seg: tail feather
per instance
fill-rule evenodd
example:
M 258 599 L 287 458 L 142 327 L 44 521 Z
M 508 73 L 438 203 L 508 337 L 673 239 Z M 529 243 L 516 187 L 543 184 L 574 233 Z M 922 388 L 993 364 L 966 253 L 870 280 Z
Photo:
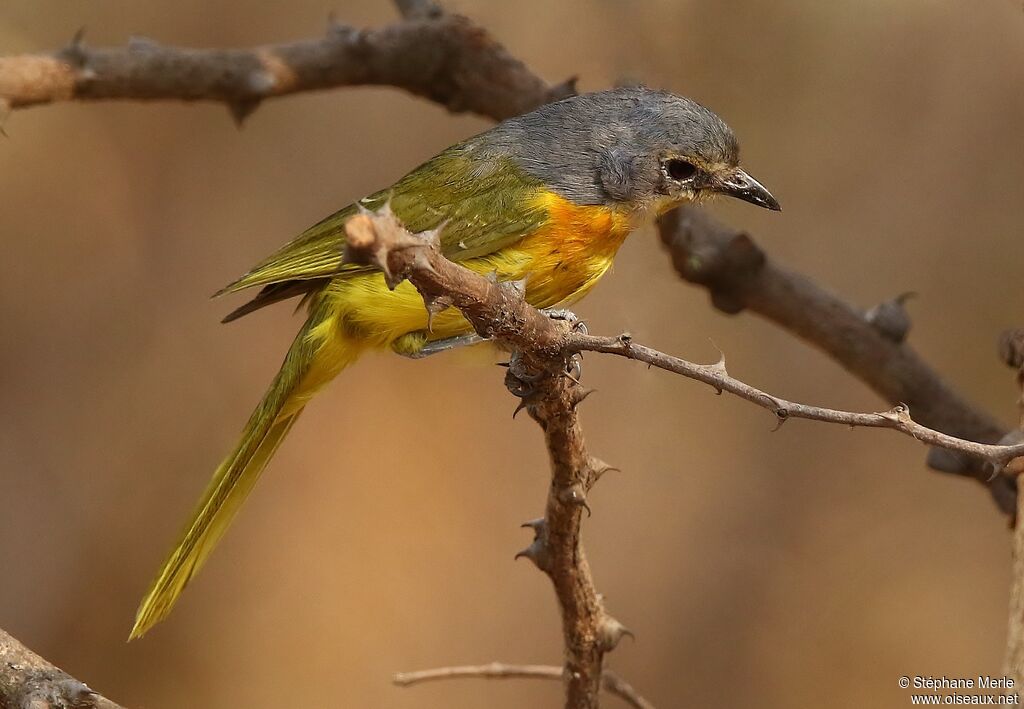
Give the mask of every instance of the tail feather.
M 138 638 L 167 616 L 189 581 L 201 567 L 233 519 L 263 470 L 315 391 L 335 375 L 358 354 L 354 347 L 330 347 L 329 357 L 325 357 L 319 341 L 309 335 L 329 316 L 325 304 L 314 304 L 308 320 L 294 341 L 279 372 L 259 405 L 250 418 L 236 448 L 219 466 L 194 512 L 191 520 L 140 605 L 129 639 Z

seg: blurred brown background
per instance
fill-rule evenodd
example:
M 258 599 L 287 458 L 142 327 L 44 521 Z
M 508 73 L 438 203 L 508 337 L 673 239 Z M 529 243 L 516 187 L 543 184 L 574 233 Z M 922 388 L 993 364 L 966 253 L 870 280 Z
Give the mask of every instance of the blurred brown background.
M 514 707 L 559 705 L 557 683 L 460 681 L 400 690 L 388 683 L 392 671 L 494 660 L 558 663 L 561 655 L 559 621 L 547 579 L 511 555 L 529 540 L 517 524 L 539 514 L 546 489 L 546 461 L 536 425 L 510 416 L 514 403 L 487 357 L 453 355 L 415 363 L 384 354 L 359 363 L 318 399 L 285 444 L 240 519 L 170 619 L 140 643 L 124 644 L 137 602 L 204 485 L 273 374 L 299 322 L 285 305 L 225 327 L 217 322 L 237 301 L 209 301 L 208 295 L 325 213 L 392 181 L 439 149 L 488 125 L 392 90 L 357 88 L 271 101 L 238 132 L 223 107 L 127 104 L 63 105 L 16 113 L 0 146 L 0 392 L 0 627 L 126 706 Z M 626 471 L 607 475 L 592 495 L 586 538 L 596 577 L 612 612 L 638 634 L 608 661 L 661 707 L 908 706 L 899 675 L 1000 673 L 1010 560 L 1005 524 L 979 486 L 924 471 L 924 448 L 894 433 L 793 422 L 774 434 L 767 413 L 684 380 L 607 358 L 588 357 L 585 378 L 600 391 L 585 406 L 584 421 L 594 452 Z M 1018 2 L 991 0 L 820 3 L 812 0 L 511 3 L 460 0 L 449 5 L 488 26 L 512 51 L 553 82 L 578 73 L 586 90 L 633 78 L 695 97 L 723 115 L 741 136 L 746 164 L 785 204 L 781 216 L 738 204 L 717 204 L 715 213 L 754 232 L 771 253 L 866 307 L 903 290 L 918 290 L 911 342 L 976 402 L 1012 423 L 1014 386 L 993 354 L 999 329 L 1023 323 L 1024 19 Z M 703 293 L 678 281 L 649 227 L 630 238 L 609 278 L 578 309 L 599 333 L 629 330 L 658 348 L 707 361 L 723 348 L 735 375 L 794 399 L 872 411 L 881 402 L 824 357 L 752 316 L 728 318 L 711 310 Z M 92 44 L 123 44 L 132 33 L 174 44 L 223 47 L 300 38 L 321 32 L 330 9 L 345 23 L 374 26 L 394 19 L 388 2 L 118 1 L 6 0 L 0 8 L 0 52 L 18 53 L 56 48 L 83 25 Z

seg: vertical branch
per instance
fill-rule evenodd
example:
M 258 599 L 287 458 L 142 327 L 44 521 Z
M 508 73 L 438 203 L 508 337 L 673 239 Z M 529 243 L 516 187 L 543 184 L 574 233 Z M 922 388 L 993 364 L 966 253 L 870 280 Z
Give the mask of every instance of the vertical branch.
M 535 532 L 534 542 L 519 555 L 529 557 L 551 579 L 561 611 L 565 651 L 566 707 L 572 709 L 592 709 L 598 707 L 604 654 L 614 648 L 626 629 L 606 612 L 601 597 L 595 587 L 581 539 L 581 525 L 585 511 L 590 515 L 586 496 L 593 485 L 608 467 L 588 454 L 576 408 L 588 393 L 576 381 L 560 372 L 545 374 L 532 383 L 532 390 L 526 400 L 528 413 L 542 428 L 551 464 L 552 476 L 543 519 L 527 523 Z M 513 391 L 523 382 L 516 377 L 515 357 L 508 377 Z
M 1024 496 L 1019 496 L 1015 528 L 1013 534 L 1012 553 L 1013 557 L 1010 596 L 1010 607 L 1007 638 L 1007 651 L 1004 671 L 1007 677 L 1013 678 L 1015 687 L 1019 690 L 1024 684 L 1024 515 Z M 1000 343 L 1000 355 L 1006 364 L 1017 371 L 1017 383 L 1021 393 L 1018 402 L 1020 409 L 1020 428 L 1015 437 L 1012 433 L 1005 438 L 1024 439 L 1024 329 L 1007 331 L 1002 337 Z M 1024 457 L 1009 461 L 1006 472 L 1019 474 L 1024 468 Z

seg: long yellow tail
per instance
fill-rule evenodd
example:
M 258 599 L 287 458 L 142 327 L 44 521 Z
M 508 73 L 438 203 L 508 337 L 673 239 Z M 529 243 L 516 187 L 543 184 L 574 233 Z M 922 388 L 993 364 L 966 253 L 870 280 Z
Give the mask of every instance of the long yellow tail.
M 139 607 L 129 640 L 138 638 L 167 616 L 191 578 L 201 567 L 233 519 L 264 468 L 314 393 L 358 356 L 360 348 L 357 343 L 340 339 L 324 340 L 321 336 L 330 314 L 326 302 L 314 304 L 308 319 L 293 343 L 280 370 L 260 404 L 252 414 L 236 448 L 219 466 L 173 551 L 165 562 Z

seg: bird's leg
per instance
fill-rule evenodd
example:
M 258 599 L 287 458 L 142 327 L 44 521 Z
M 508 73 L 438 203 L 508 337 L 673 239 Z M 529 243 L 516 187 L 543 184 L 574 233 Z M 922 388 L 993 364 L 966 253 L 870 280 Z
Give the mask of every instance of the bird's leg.
M 487 339 L 475 333 L 439 339 L 431 341 L 426 339 L 424 333 L 416 332 L 404 336 L 395 341 L 391 348 L 397 353 L 408 358 L 418 359 L 442 352 L 461 347 L 473 345 L 483 342 Z
M 539 310 L 548 317 L 552 319 L 565 321 L 574 325 L 580 321 L 580 318 L 571 311 L 563 308 L 544 308 Z

